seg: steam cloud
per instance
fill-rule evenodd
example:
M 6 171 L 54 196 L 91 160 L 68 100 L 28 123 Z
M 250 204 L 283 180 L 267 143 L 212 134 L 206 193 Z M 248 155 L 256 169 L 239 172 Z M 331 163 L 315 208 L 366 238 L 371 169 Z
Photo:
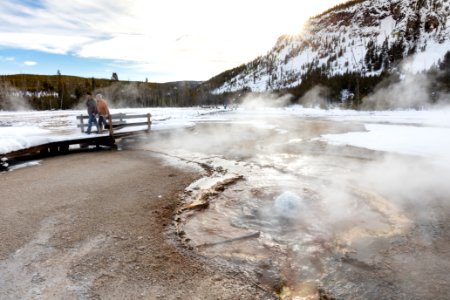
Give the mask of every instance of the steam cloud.
M 278 192 L 272 194 L 258 214 L 253 215 L 249 222 L 267 224 L 271 228 L 280 226 L 277 239 L 299 238 L 293 244 L 302 247 L 303 237 L 320 240 L 331 245 L 337 240 L 353 249 L 352 255 L 364 268 L 369 268 L 373 262 L 387 260 L 393 269 L 372 272 L 386 272 L 394 277 L 391 282 L 401 291 L 403 282 L 414 282 L 418 288 L 436 283 L 425 280 L 420 263 L 413 258 L 422 252 L 404 252 L 402 258 L 409 261 L 407 269 L 394 255 L 389 256 L 389 238 L 393 237 L 397 243 L 403 242 L 406 250 L 419 245 L 427 252 L 427 259 L 438 280 L 444 280 L 437 263 L 444 258 L 434 250 L 442 247 L 439 241 L 445 234 L 445 228 L 440 231 L 434 229 L 448 223 L 450 208 L 447 200 L 450 194 L 448 179 L 450 175 L 450 155 L 439 159 L 410 157 L 390 154 L 375 154 L 340 146 L 314 144 L 310 139 L 329 130 L 334 131 L 336 124 L 327 129 L 320 121 L 311 127 L 303 124 L 301 119 L 278 118 L 262 119 L 259 115 L 253 120 L 249 114 L 246 124 L 228 123 L 208 125 L 204 124 L 199 128 L 173 132 L 165 138 L 152 135 L 152 148 L 185 151 L 184 155 L 207 161 L 215 160 L 220 163 L 223 170 L 232 171 L 232 166 L 239 164 L 260 166 L 260 168 L 245 167 L 251 174 L 242 174 L 246 177 L 252 176 L 251 170 L 259 174 L 273 168 L 277 176 L 267 177 L 264 182 Z M 293 255 L 298 261 L 299 272 L 313 280 L 322 279 L 323 273 L 314 271 L 314 265 L 308 263 L 313 256 L 302 249 Z M 243 105 L 250 108 L 272 107 L 273 100 L 279 99 L 275 95 L 263 100 L 253 95 L 246 98 Z M 398 93 L 409 85 L 417 84 L 416 79 L 405 79 L 394 89 Z M 405 105 L 421 105 L 424 95 L 416 91 L 419 95 Z M 317 247 L 315 255 L 322 255 L 324 265 L 331 254 Z M 321 196 L 313 199 L 308 193 L 302 194 L 302 185 L 305 181 L 309 191 Z M 360 190 L 380 197 L 372 199 L 357 196 Z M 320 99 L 320 88 L 309 94 Z M 277 105 L 284 105 L 290 98 L 278 100 Z M 340 284 L 348 283 L 344 275 L 338 279 Z M 351 298 L 351 288 L 344 286 L 343 290 L 350 292 L 345 298 Z M 328 269 L 331 277 L 341 270 Z M 424 82 L 417 90 L 426 89 L 428 83 Z M 368 274 L 360 275 L 362 285 L 365 276 L 371 280 Z M 288 142 L 293 139 L 302 141 L 293 145 Z M 331 289 L 340 287 L 334 280 Z M 237 199 L 243 199 L 242 194 L 236 194 Z M 378 96 L 387 95 L 380 90 Z M 300 270 L 301 265 L 309 268 Z M 282 230 L 287 225 L 287 233 Z M 300 230 L 296 237 L 295 230 Z M 279 129 L 285 130 L 281 135 Z M 274 127 L 263 127 L 268 124 Z
M 374 93 L 363 99 L 363 109 L 373 109 L 377 110 L 386 109 L 427 109 L 436 106 L 448 105 L 450 99 L 448 94 L 436 94 L 437 92 L 433 90 L 433 78 L 425 74 L 418 74 L 406 73 L 401 76 L 400 81 L 392 83 L 390 79 L 388 79 L 383 82 L 376 88 Z
M 257 94 L 251 93 L 244 98 L 242 102 L 241 107 L 248 109 L 274 108 L 278 108 L 288 106 L 293 97 L 292 95 L 288 94 L 281 96 L 274 94 L 269 93 L 265 94 Z
M 368 110 L 412 109 L 419 109 L 442 108 L 450 107 L 450 94 L 443 92 L 439 92 L 435 91 L 436 87 L 434 85 L 436 75 L 432 75 L 420 73 L 416 74 L 402 71 L 400 75 L 394 75 L 384 80 L 376 87 L 374 92 L 362 99 L 361 109 Z M 327 98 L 328 88 L 318 85 L 307 92 L 298 102 L 306 107 L 314 107 L 327 108 L 329 105 Z
M 304 107 L 314 107 L 327 108 L 328 103 L 327 102 L 326 95 L 329 93 L 328 88 L 325 87 L 320 85 L 317 85 L 307 92 L 299 101 Z
M 17 111 L 30 110 L 31 108 L 27 101 L 22 97 L 21 91 L 20 91 L 13 87 L 7 82 L 2 81 L 0 84 L 0 110 L 6 110 Z

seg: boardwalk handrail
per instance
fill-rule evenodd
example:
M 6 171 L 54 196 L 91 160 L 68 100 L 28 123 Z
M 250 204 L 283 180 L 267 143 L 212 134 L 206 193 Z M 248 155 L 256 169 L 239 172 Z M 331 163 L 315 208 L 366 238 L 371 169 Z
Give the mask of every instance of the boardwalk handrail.
M 81 148 L 91 145 L 95 145 L 97 147 L 102 146 L 115 147 L 115 139 L 127 137 L 144 132 L 149 132 L 151 128 L 151 114 L 128 115 L 122 113 L 118 114 L 114 114 L 108 117 L 109 121 L 109 136 L 103 135 L 98 135 L 82 137 L 77 136 L 72 138 L 51 142 L 45 142 L 41 144 L 0 154 L 0 171 L 7 170 L 9 165 L 8 160 L 15 158 L 29 155 L 33 155 L 38 153 L 46 155 L 52 155 L 68 153 L 71 145 L 80 145 Z M 128 126 L 142 126 L 147 125 L 147 130 L 140 130 L 120 132 L 114 133 L 113 129 L 118 128 L 122 128 Z M 84 127 L 89 125 L 83 121 L 88 119 L 88 116 L 84 115 L 80 115 L 75 118 L 81 122 L 77 126 L 84 133 Z M 144 122 L 126 122 L 126 120 L 135 119 L 145 119 L 147 120 Z
M 112 114 L 108 116 L 109 132 L 110 136 L 114 136 L 114 128 L 121 128 L 131 126 L 142 126 L 147 125 L 147 132 L 149 132 L 151 128 L 151 113 L 143 114 L 135 114 L 129 115 L 122 113 Z M 85 115 L 80 115 L 76 117 L 80 122 L 76 127 L 81 128 L 81 132 L 84 133 L 84 127 L 89 125 L 83 121 L 89 119 L 89 116 Z M 143 122 L 126 122 L 130 119 L 147 119 Z

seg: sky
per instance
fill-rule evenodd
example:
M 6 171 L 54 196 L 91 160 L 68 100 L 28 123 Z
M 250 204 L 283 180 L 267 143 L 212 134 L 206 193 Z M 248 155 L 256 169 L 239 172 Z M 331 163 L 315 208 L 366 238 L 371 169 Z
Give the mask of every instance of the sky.
M 0 0 L 0 75 L 13 74 L 42 74 L 55 75 L 59 69 L 61 74 L 87 77 L 110 78 L 114 71 L 121 80 L 164 82 L 184 80 L 206 80 L 224 71 L 238 66 L 268 52 L 275 44 L 278 37 L 284 34 L 300 33 L 308 18 L 344 1 L 336 0 L 307 1 L 301 0 L 261 0 L 257 1 L 235 0 L 158 0 L 73 0 L 69 1 L 51 0 Z

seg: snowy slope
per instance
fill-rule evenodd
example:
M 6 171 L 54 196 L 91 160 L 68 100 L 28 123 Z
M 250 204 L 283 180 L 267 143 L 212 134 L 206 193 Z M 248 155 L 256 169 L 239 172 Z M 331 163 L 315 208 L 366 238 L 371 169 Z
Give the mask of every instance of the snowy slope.
M 267 91 L 298 86 L 301 82 L 301 78 L 308 70 L 319 69 L 330 76 L 350 72 L 358 72 L 366 76 L 379 74 L 384 70 L 391 70 L 401 63 L 406 71 L 417 72 L 430 69 L 433 65 L 436 66 L 450 48 L 450 0 L 372 0 L 370 1 L 352 1 L 350 6 L 343 5 L 309 21 L 301 33 L 295 36 L 281 36 L 273 49 L 263 56 L 245 65 L 242 71 L 225 82 L 213 92 L 218 93 L 234 91 L 244 89 L 254 91 Z

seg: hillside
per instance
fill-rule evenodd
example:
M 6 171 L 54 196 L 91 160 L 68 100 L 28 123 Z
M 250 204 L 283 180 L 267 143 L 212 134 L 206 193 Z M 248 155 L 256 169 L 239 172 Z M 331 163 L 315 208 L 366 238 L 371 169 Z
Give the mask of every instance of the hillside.
M 349 81 L 342 78 L 348 76 L 366 81 L 368 86 L 378 83 L 388 74 L 398 73 L 401 65 L 401 72 L 420 72 L 438 68 L 443 61 L 445 55 L 450 49 L 450 0 L 444 0 L 377 0 L 367 1 L 355 0 L 335 7 L 309 20 L 302 32 L 294 36 L 285 35 L 280 37 L 273 48 L 266 54 L 246 64 L 218 75 L 207 82 L 216 94 L 240 91 L 264 92 L 291 89 L 297 90 L 314 76 L 316 83 L 326 83 L 332 77 L 345 84 L 341 88 L 355 91 L 355 86 L 349 86 Z

